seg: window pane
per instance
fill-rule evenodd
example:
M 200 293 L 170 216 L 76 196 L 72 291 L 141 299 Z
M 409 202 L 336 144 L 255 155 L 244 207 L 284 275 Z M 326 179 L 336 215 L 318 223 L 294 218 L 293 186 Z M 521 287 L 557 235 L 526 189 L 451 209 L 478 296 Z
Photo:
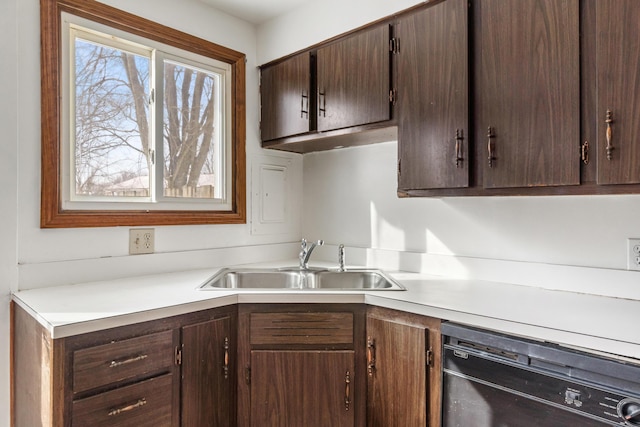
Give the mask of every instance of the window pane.
M 149 78 L 150 62 L 149 58 L 133 54 L 123 50 L 76 38 L 74 43 L 75 53 L 75 149 L 75 195 L 109 197 L 149 197 L 149 96 Z
M 220 134 L 221 136 L 220 78 L 218 74 L 170 61 L 164 61 L 164 117 L 163 122 L 164 156 L 164 197 L 212 198 L 222 198 L 222 189 L 216 182 L 220 173 L 221 151 Z

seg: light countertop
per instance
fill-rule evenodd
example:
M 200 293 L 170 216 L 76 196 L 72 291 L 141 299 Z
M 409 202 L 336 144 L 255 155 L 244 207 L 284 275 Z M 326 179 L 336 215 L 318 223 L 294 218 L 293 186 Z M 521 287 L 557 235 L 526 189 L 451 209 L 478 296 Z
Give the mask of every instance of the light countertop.
M 396 309 L 528 337 L 636 359 L 640 359 L 640 301 L 476 280 L 463 280 L 415 273 L 387 272 L 405 287 L 406 291 L 267 290 L 261 291 L 214 290 L 200 291 L 196 288 L 220 269 L 207 269 L 30 290 L 20 291 L 13 295 L 13 300 L 38 320 L 55 338 L 59 338 L 216 307 L 239 303 L 363 303 Z M 259 266 L 273 266 L 296 265 L 292 261 Z

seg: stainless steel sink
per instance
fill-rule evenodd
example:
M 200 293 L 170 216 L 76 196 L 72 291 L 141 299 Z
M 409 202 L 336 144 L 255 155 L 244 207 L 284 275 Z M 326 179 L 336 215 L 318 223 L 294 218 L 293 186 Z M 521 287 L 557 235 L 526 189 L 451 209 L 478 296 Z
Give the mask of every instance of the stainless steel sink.
M 315 274 L 315 280 L 313 284 L 320 289 L 355 289 L 378 290 L 393 290 L 394 287 L 400 287 L 402 291 L 405 289 L 381 272 L 369 270 L 355 270 L 342 272 L 336 271 L 323 271 Z
M 322 269 L 304 270 L 296 268 L 287 268 L 283 269 L 222 269 L 198 288 L 200 290 L 227 290 L 231 289 L 240 290 L 327 290 L 336 291 L 343 290 L 347 291 L 362 290 L 372 291 L 389 290 L 406 290 L 402 286 L 379 270 L 357 270 L 339 271 Z

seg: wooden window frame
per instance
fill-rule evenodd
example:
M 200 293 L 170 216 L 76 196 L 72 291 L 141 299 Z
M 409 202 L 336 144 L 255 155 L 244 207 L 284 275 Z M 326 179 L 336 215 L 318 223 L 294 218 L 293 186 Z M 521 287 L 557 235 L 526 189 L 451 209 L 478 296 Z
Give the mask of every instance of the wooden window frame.
M 41 0 L 41 150 L 41 228 L 62 228 L 161 225 L 232 224 L 246 224 L 246 162 L 245 143 L 246 139 L 245 58 L 244 54 L 92 0 Z M 231 154 L 232 179 L 231 210 L 67 210 L 62 207 L 61 170 L 61 87 L 61 15 L 63 11 L 127 32 L 230 64 L 232 81 L 231 108 L 232 137 Z

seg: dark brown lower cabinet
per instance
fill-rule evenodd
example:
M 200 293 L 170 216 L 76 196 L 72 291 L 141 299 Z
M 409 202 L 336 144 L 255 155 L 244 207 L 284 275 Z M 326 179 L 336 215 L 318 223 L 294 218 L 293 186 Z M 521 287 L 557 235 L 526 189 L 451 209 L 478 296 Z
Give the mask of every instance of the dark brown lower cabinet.
M 237 307 L 233 306 L 212 309 L 68 337 L 55 339 L 28 312 L 12 302 L 12 427 L 98 427 L 102 426 L 135 427 L 207 427 L 229 427 L 235 425 L 235 360 Z
M 364 306 L 360 304 L 241 304 L 238 310 L 238 362 L 239 366 L 238 399 L 238 427 L 364 427 L 366 423 L 366 386 L 364 358 Z
M 354 373 L 354 351 L 286 351 L 257 350 L 251 352 L 252 385 L 251 390 L 251 426 L 256 427 L 268 426 L 343 427 L 354 427 L 354 387 L 351 383 Z
M 236 323 L 231 314 L 208 321 L 182 327 L 182 350 L 181 411 L 181 426 L 186 427 L 223 427 L 235 425 L 235 417 L 234 402 L 236 373 L 235 354 L 236 343 L 235 334 Z
M 55 339 L 25 310 L 12 303 L 12 426 L 17 427 L 157 426 L 210 427 L 402 427 L 440 426 L 440 320 L 362 304 L 242 304 L 202 311 L 63 338 Z
M 367 311 L 366 327 L 367 343 L 367 427 L 409 427 L 440 426 L 441 379 L 440 346 L 440 320 L 423 316 L 377 307 L 369 307 Z

